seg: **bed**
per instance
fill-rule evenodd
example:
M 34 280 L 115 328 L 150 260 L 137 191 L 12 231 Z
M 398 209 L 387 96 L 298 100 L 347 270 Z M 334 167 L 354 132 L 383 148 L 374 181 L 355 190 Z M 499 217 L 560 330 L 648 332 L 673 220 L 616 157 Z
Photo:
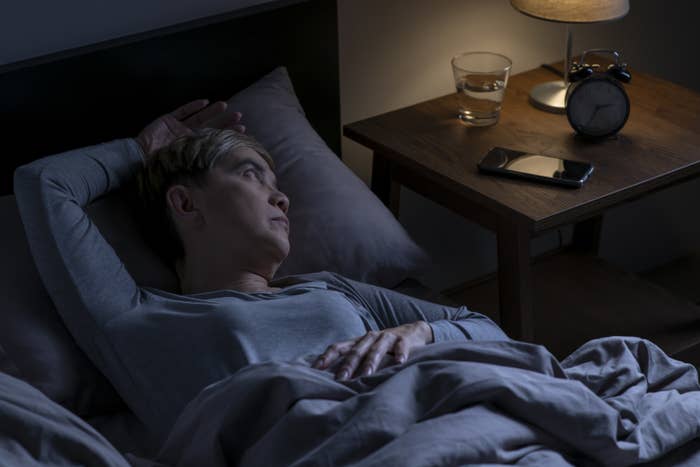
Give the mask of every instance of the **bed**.
M 273 1 L 207 19 L 0 67 L 0 120 L 6 137 L 0 167 L 0 187 L 2 324 L 0 328 L 0 458 L 7 465 L 73 464 L 78 465 L 450 465 L 481 464 L 554 465 L 629 465 L 649 461 L 657 465 L 697 465 L 700 461 L 700 392 L 695 367 L 669 358 L 655 345 L 642 339 L 618 337 L 590 342 L 561 362 L 539 345 L 517 342 L 438 343 L 417 351 L 405 364 L 389 367 L 372 376 L 341 383 L 307 366 L 272 362 L 251 366 L 203 390 L 184 410 L 164 443 L 155 443 L 114 388 L 73 340 L 53 306 L 36 270 L 13 194 L 12 175 L 16 168 L 37 158 L 136 134 L 143 126 L 164 112 L 198 97 L 227 100 L 231 109 L 243 111 L 246 127 L 272 152 L 281 188 L 292 198 L 293 251 L 279 275 L 325 270 L 440 301 L 412 280 L 428 259 L 388 211 L 340 160 L 340 114 L 336 1 L 332 0 Z M 173 292 L 177 279 L 145 244 L 130 209 L 129 193 L 119 191 L 94 201 L 86 210 L 138 283 Z

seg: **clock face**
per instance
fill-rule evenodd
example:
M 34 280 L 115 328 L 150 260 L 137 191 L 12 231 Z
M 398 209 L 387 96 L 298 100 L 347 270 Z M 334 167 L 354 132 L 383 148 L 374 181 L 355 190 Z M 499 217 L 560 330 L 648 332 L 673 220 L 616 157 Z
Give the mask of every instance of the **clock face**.
M 630 106 L 628 97 L 621 85 L 609 77 L 592 77 L 578 83 L 574 84 L 567 101 L 566 109 L 570 124 L 580 134 L 593 137 L 605 137 L 616 133 L 625 125 L 629 112 Z

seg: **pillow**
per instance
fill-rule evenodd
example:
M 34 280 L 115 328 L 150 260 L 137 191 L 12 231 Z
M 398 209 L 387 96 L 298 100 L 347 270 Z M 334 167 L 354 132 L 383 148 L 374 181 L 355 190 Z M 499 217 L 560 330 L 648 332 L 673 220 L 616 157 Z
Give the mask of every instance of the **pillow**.
M 5 373 L 11 376 L 17 377 L 17 378 L 21 377 L 19 370 L 14 363 L 9 357 L 1 345 L 0 348 L 0 372 Z
M 86 210 L 90 218 L 97 226 L 103 236 L 116 252 L 137 284 L 152 287 L 171 292 L 178 292 L 178 279 L 174 271 L 167 267 L 154 251 L 149 247 L 141 233 L 134 210 L 136 190 L 134 186 L 127 185 L 124 190 L 112 193 L 91 203 Z
M 234 95 L 228 102 L 228 112 L 240 111 L 248 133 L 260 141 L 274 158 L 280 189 L 290 198 L 290 234 L 291 252 L 279 269 L 277 276 L 314 272 L 323 270 L 335 272 L 352 279 L 392 288 L 408 276 L 418 274 L 427 261 L 427 256 L 412 240 L 391 213 L 366 186 L 328 147 L 310 125 L 296 96 L 286 68 L 279 67 L 249 87 Z

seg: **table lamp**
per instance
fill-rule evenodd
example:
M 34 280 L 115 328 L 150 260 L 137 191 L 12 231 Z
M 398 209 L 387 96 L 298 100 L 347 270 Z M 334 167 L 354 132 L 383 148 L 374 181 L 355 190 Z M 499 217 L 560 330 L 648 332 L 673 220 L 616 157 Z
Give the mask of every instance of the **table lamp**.
M 566 42 L 563 80 L 547 82 L 536 86 L 530 91 L 530 99 L 533 105 L 543 110 L 558 113 L 565 113 L 565 99 L 568 82 L 568 76 L 571 60 L 572 35 L 568 23 L 590 23 L 608 21 L 621 18 L 629 12 L 629 0 L 511 0 L 512 6 L 517 10 L 529 16 L 549 21 L 566 23 Z

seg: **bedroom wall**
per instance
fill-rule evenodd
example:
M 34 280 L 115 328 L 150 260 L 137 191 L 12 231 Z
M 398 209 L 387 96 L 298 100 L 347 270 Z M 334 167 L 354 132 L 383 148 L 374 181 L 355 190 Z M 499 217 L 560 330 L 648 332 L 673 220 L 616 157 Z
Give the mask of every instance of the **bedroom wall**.
M 563 58 L 564 26 L 527 17 L 515 11 L 507 0 L 488 1 L 472 0 L 339 0 L 341 91 L 342 122 L 347 123 L 453 92 L 449 59 L 457 53 L 469 50 L 491 50 L 513 58 L 513 73 L 521 72 Z M 596 47 L 610 47 L 620 49 L 633 69 L 653 73 L 700 91 L 700 65 L 692 59 L 695 39 L 694 20 L 700 12 L 700 3 L 693 0 L 676 0 L 671 8 L 656 0 L 631 0 L 631 14 L 616 23 L 573 26 L 574 50 Z M 630 271 L 646 270 L 693 250 L 700 251 L 700 220 L 687 210 L 688 200 L 700 196 L 700 182 L 691 182 L 609 211 L 605 216 L 601 256 Z M 493 234 L 408 190 L 402 189 L 401 221 L 414 238 L 432 254 L 435 266 L 421 279 L 433 287 L 444 288 L 494 270 L 496 266 L 496 242 Z M 344 138 L 342 155 L 347 164 L 367 182 L 371 173 L 371 152 Z M 559 246 L 559 234 L 553 232 L 533 241 L 533 252 L 538 253 Z M 564 241 L 570 238 L 571 228 L 562 231 Z

